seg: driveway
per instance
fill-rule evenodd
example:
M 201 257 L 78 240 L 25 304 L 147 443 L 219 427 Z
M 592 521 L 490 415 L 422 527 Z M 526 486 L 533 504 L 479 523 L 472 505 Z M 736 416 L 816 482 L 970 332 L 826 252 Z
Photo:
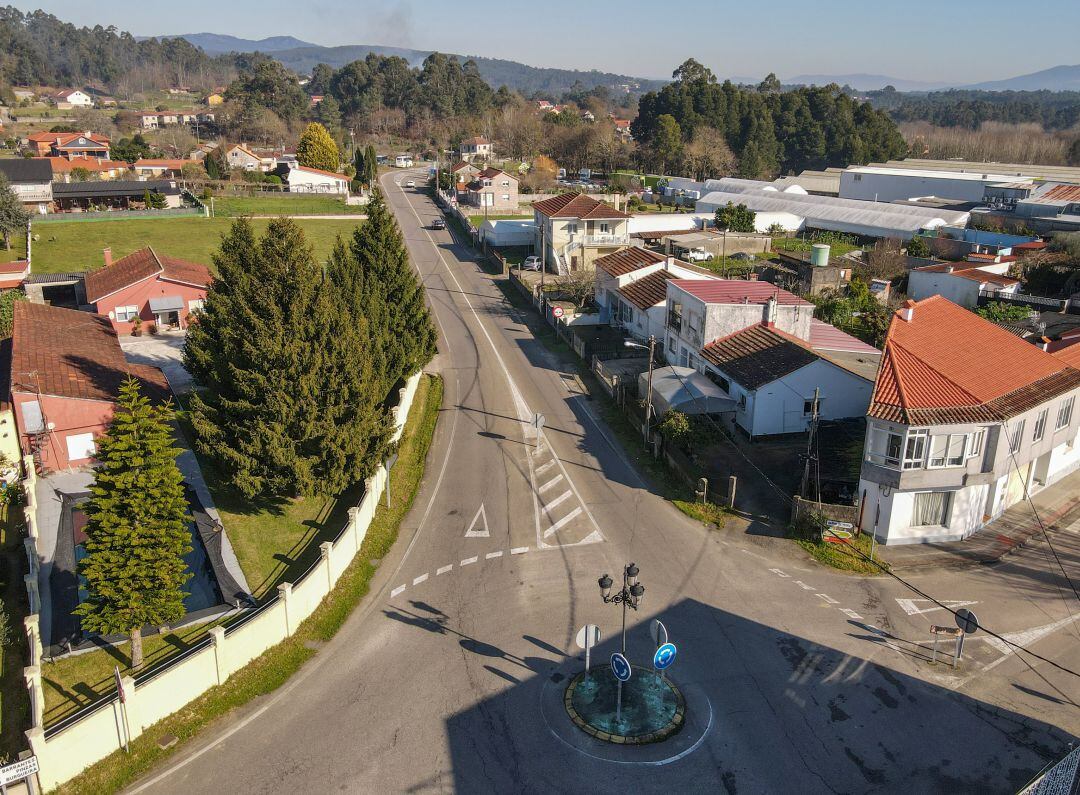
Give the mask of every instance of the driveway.
M 163 371 L 174 392 L 181 395 L 192 390 L 192 378 L 182 365 L 182 354 L 185 336 L 178 333 L 167 333 L 154 336 L 131 337 L 127 336 L 120 339 L 121 346 L 128 361 L 157 367 Z

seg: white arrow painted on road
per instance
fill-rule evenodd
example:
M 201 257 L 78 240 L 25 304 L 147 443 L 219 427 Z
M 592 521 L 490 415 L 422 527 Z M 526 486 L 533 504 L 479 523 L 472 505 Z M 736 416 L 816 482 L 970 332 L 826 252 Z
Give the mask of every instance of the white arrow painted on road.
M 484 505 L 482 502 L 468 529 L 465 534 L 466 538 L 481 537 L 490 537 Z
M 896 601 L 906 614 L 910 616 L 932 612 L 944 608 L 928 599 L 916 598 L 918 599 L 905 599 L 897 598 Z M 963 607 L 978 604 L 978 601 L 968 600 L 946 600 L 941 602 L 942 605 L 953 610 Z M 926 607 L 919 607 L 915 603 L 923 603 L 930 606 Z
M 1012 633 L 1005 633 L 1001 636 L 1011 643 L 1020 646 L 1026 647 L 1046 636 L 1072 623 L 1079 618 L 1080 614 L 1076 614 L 1045 625 Z M 985 637 L 986 643 L 1001 652 L 1004 656 L 986 666 L 983 670 L 989 670 L 1006 660 L 1010 656 L 1016 653 L 1016 649 L 1000 639 L 992 637 Z

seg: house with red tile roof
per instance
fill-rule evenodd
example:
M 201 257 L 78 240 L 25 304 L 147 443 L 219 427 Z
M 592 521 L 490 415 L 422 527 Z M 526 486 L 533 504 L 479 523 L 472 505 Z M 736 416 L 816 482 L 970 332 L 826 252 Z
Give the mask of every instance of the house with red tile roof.
M 914 300 L 922 300 L 938 294 L 954 303 L 969 309 L 977 308 L 980 298 L 1001 293 L 1012 294 L 1019 292 L 1021 280 L 1006 275 L 1010 262 L 983 262 L 973 261 L 934 264 L 913 269 L 909 272 L 908 293 Z
M 110 140 L 105 136 L 87 131 L 80 133 L 64 133 L 40 132 L 28 136 L 28 141 L 38 156 L 68 157 L 67 158 L 85 157 L 109 159 Z
M 487 214 L 510 213 L 517 213 L 519 209 L 518 178 L 499 169 L 489 167 L 476 173 L 468 183 L 463 197 L 459 197 L 466 204 L 484 209 Z
M 139 378 L 151 399 L 163 400 L 170 394 L 169 385 L 158 368 L 126 362 L 115 331 L 107 318 L 95 314 L 25 301 L 14 303 L 8 393 L 13 407 L 22 455 L 32 456 L 40 473 L 92 464 L 98 437 L 104 433 L 112 417 L 120 385 L 130 375 Z
M 962 540 L 997 518 L 1004 510 L 1080 467 L 1080 412 L 1080 370 L 1066 349 L 1053 355 L 942 297 L 936 296 L 920 301 L 908 301 L 893 316 L 867 417 L 867 430 L 860 484 L 861 527 L 887 545 Z
M 473 136 L 462 141 L 459 147 L 459 155 L 462 160 L 473 162 L 478 161 L 485 162 L 491 158 L 493 154 L 493 147 L 490 140 L 482 136 Z
M 195 161 L 183 159 L 160 159 L 140 158 L 131 167 L 139 177 L 178 177 L 182 175 L 182 170 L 184 166 Z
M 54 180 L 66 182 L 72 181 L 71 173 L 76 169 L 85 170 L 98 179 L 108 180 L 122 177 L 129 169 L 128 163 L 121 161 L 114 161 L 106 158 L 79 156 L 70 158 L 49 156 L 45 158 L 50 163 Z
M 212 279 L 209 269 L 204 265 L 160 254 L 149 246 L 113 262 L 110 249 L 105 249 L 105 266 L 87 273 L 85 279 L 86 300 L 98 314 L 106 316 L 117 333 L 130 333 L 133 329 L 136 316 L 145 324 L 154 323 L 161 329 L 187 327 L 191 312 L 201 307 Z
M 629 245 L 629 215 L 613 206 L 583 194 L 567 193 L 532 203 L 537 234 L 533 252 L 542 258 L 546 268 L 561 273 L 578 269 L 593 270 L 595 260 Z

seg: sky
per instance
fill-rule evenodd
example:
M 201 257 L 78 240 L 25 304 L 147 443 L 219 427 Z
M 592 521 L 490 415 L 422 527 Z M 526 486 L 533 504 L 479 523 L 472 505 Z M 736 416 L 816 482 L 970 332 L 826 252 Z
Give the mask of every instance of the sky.
M 782 79 L 797 75 L 871 73 L 919 81 L 969 83 L 1015 76 L 1062 64 L 1080 64 L 1080 3 L 1075 0 L 911 0 L 889 4 L 885 14 L 878 0 L 618 0 L 545 0 L 536 3 L 513 0 L 258 0 L 206 0 L 87 3 L 83 0 L 42 0 L 35 4 L 16 3 L 23 11 L 38 7 L 76 25 L 112 25 L 140 36 L 210 32 L 255 39 L 284 34 L 326 46 L 350 44 L 388 45 L 509 59 L 537 66 L 602 70 L 642 77 L 666 78 L 685 58 L 695 57 L 721 77 L 759 78 L 772 71 Z

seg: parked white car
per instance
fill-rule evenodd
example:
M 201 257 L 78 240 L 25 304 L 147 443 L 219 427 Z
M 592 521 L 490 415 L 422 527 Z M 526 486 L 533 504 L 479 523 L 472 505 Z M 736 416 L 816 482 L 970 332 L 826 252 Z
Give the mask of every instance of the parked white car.
M 710 255 L 703 249 L 692 249 L 685 252 L 684 257 L 688 262 L 701 262 L 710 259 Z
M 541 269 L 541 258 L 536 255 L 530 255 L 521 263 L 521 268 L 525 270 L 538 271 Z

